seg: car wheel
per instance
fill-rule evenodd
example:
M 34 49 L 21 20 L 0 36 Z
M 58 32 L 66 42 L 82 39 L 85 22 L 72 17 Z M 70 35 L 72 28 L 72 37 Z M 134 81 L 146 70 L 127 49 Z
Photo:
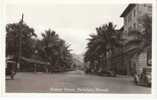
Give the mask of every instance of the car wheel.
M 148 87 L 151 87 L 151 83 L 147 84 L 150 86 Z
M 12 75 L 10 76 L 12 80 L 14 79 L 14 75 Z
M 146 85 L 147 87 L 151 87 L 151 83 L 149 82 L 147 78 L 146 79 Z

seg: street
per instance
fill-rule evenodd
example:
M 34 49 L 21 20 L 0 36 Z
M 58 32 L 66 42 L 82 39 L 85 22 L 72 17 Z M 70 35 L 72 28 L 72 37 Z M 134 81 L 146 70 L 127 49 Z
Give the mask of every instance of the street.
M 14 80 L 10 80 L 9 76 L 8 78 L 7 76 L 6 83 L 6 92 L 12 93 L 64 93 L 62 92 L 67 93 L 138 93 L 143 94 L 147 93 L 151 93 L 151 88 L 146 87 L 142 86 L 137 86 L 133 83 L 133 79 L 131 77 L 125 76 L 110 77 L 96 76 L 97 75 L 84 74 L 84 72 L 77 70 L 78 71 L 73 71 L 62 73 L 41 73 L 43 72 L 31 73 L 25 72 L 21 73 L 21 72 L 16 74 Z

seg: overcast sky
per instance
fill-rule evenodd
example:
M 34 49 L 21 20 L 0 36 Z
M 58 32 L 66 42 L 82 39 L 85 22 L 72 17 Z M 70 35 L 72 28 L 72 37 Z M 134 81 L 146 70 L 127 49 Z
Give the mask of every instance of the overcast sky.
M 43 5 L 31 4 L 7 4 L 6 7 L 6 23 L 9 23 L 18 22 L 21 18 L 22 11 L 24 14 L 24 22 L 35 29 L 35 31 L 38 36 L 38 38 L 41 38 L 40 34 L 45 30 L 50 28 L 58 33 L 60 37 L 66 41 L 67 43 L 71 44 L 71 49 L 73 49 L 73 51 L 72 52 L 77 54 L 84 53 L 86 49 L 87 39 L 91 33 L 95 33 L 95 28 L 103 24 L 110 22 L 112 22 L 117 25 L 117 28 L 120 28 L 123 24 L 123 19 L 119 17 L 124 10 L 126 8 L 127 4 L 47 4 Z

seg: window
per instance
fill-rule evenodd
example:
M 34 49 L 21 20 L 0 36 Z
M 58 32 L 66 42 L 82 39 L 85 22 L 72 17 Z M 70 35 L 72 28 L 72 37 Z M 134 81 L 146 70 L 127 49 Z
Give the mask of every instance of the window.
M 145 8 L 147 4 L 144 4 L 144 6 Z
M 129 23 L 131 21 L 132 15 L 131 13 L 130 13 L 127 18 L 127 22 Z
M 136 23 L 133 24 L 134 29 L 136 29 Z
M 134 18 L 136 15 L 136 10 L 134 10 Z
M 124 24 L 127 25 L 127 17 L 125 17 L 124 20 Z
M 153 5 L 148 5 L 148 9 L 149 7 L 151 10 L 152 6 Z
M 148 11 L 152 12 L 152 6 L 150 5 L 148 5 Z

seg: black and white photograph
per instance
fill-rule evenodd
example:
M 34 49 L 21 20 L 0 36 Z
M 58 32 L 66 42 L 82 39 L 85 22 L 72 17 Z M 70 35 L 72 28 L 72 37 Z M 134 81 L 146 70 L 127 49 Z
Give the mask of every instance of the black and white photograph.
M 132 2 L 124 3 L 118 2 L 120 3 L 41 3 L 17 3 L 7 1 L 5 7 L 5 35 L 3 35 L 5 39 L 5 84 L 5 93 L 67 93 L 87 93 L 91 94 L 95 93 L 110 94 L 152 94 L 152 47 L 153 7 L 153 3 L 136 3 Z

